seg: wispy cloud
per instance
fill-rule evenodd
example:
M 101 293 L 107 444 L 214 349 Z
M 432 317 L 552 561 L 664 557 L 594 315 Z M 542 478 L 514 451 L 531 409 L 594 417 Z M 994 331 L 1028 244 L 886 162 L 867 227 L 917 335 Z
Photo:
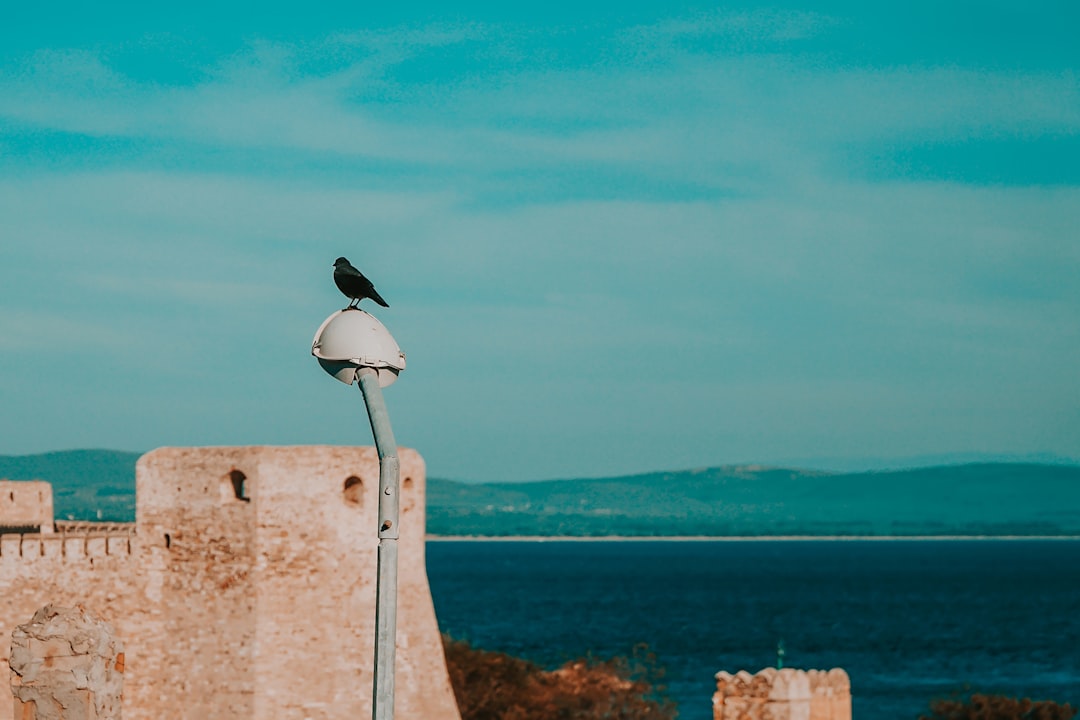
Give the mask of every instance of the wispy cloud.
M 815 36 L 839 24 L 838 20 L 825 14 L 802 11 L 755 10 L 747 11 L 731 11 L 718 9 L 686 17 L 673 18 L 650 24 L 634 26 L 618 33 L 618 40 L 643 54 L 656 55 L 680 50 L 679 41 L 713 38 L 728 43 L 711 49 L 729 52 L 746 50 L 746 44 L 765 42 L 783 43 Z
M 871 416 L 891 404 L 910 439 L 903 452 L 945 450 L 927 443 L 967 414 L 943 404 L 968 402 L 981 413 L 1022 406 L 1022 395 L 1076 397 L 1077 336 L 1080 190 L 1069 186 L 982 185 L 870 175 L 859 154 L 910 143 L 1075 135 L 1080 129 L 1080 92 L 1071 72 L 973 68 L 950 65 L 827 65 L 782 49 L 808 38 L 825 38 L 845 19 L 771 11 L 703 14 L 599 33 L 603 49 L 578 62 L 530 62 L 528 52 L 546 31 L 472 23 L 347 32 L 303 43 L 258 40 L 207 65 L 187 84 L 167 84 L 125 75 L 106 53 L 45 49 L 6 67 L 0 87 L 0 211 L 7 273 L 0 297 L 0 349 L 24 363 L 33 351 L 57 354 L 76 341 L 129 370 L 123 375 L 101 363 L 113 386 L 167 398 L 157 372 L 186 378 L 173 432 L 240 381 L 249 392 L 305 361 L 308 327 L 341 301 L 328 279 L 332 257 L 351 253 L 389 299 L 412 365 L 401 396 L 412 434 L 443 474 L 494 477 L 515 457 L 495 457 L 472 473 L 463 458 L 474 439 L 438 429 L 460 425 L 454 407 L 482 400 L 473 435 L 509 433 L 504 415 L 548 440 L 600 426 L 634 441 L 605 440 L 607 457 L 656 437 L 686 464 L 708 464 L 737 450 L 738 459 L 806 453 L 851 451 Z M 55 135 L 84 138 L 79 163 L 29 152 Z M 1027 449 L 1061 423 L 1060 399 L 1016 449 Z M 296 440 L 264 417 L 252 421 L 252 441 Z M 281 388 L 280 403 L 300 417 L 311 388 Z M 161 347 L 152 370 L 131 374 L 133 352 Z M 835 423 L 798 436 L 816 410 L 835 413 Z M 658 374 L 652 387 L 632 396 L 645 371 Z M 490 382 L 459 377 L 463 360 Z M 235 354 L 234 347 L 259 348 L 259 363 Z M 118 159 L 109 144 L 123 140 L 133 149 Z M 447 76 L 427 81 L 413 64 Z M 562 427 L 562 407 L 579 408 Z
M 836 144 L 1075 133 L 1080 126 L 1080 90 L 1072 74 L 1032 74 L 944 68 L 817 68 L 770 54 L 724 57 L 690 53 L 665 66 L 589 67 L 538 72 L 532 69 L 487 83 L 447 83 L 420 97 L 406 95 L 391 107 L 363 102 L 367 86 L 388 84 L 384 70 L 431 45 L 484 42 L 491 32 L 468 27 L 337 37 L 326 45 L 347 52 L 331 71 L 305 74 L 300 48 L 260 43 L 214 70 L 205 81 L 190 87 L 166 87 L 130 81 L 88 52 L 39 52 L 21 73 L 0 82 L 0 116 L 36 128 L 240 149 L 294 150 L 392 162 L 404 169 L 440 166 L 460 173 L 573 164 L 669 176 L 675 170 L 707 183 L 730 173 L 737 178 L 771 169 L 774 176 L 811 164 L 826 165 Z M 785 16 L 726 16 L 674 21 L 651 28 L 655 33 L 718 32 L 728 27 L 813 26 L 821 20 Z

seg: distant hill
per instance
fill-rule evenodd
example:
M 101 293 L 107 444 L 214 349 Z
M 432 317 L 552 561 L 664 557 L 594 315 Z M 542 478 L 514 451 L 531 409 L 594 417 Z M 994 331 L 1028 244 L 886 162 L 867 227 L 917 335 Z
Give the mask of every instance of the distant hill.
M 57 519 L 69 519 L 116 521 L 133 521 L 135 514 L 135 463 L 141 454 L 108 450 L 73 450 L 22 456 L 0 456 L 0 479 L 23 480 L 46 480 L 53 484 L 54 514 Z
M 1080 535 L 1080 467 L 1030 464 L 971 464 L 884 472 L 839 474 L 754 466 L 732 466 L 611 478 L 515 483 L 470 484 L 434 479 L 428 482 L 428 532 L 437 535 L 621 535 L 638 536 L 693 535 L 720 536 L 817 535 Z
M 434 535 L 644 536 L 895 535 L 1080 535 L 1080 466 L 1013 463 L 982 463 L 879 472 L 835 473 L 744 465 L 608 478 L 512 483 L 468 483 L 431 478 L 428 482 L 428 532 Z M 135 453 L 101 450 L 80 450 L 24 456 L 0 456 L 0 478 L 49 480 L 54 486 L 56 518 L 134 520 Z

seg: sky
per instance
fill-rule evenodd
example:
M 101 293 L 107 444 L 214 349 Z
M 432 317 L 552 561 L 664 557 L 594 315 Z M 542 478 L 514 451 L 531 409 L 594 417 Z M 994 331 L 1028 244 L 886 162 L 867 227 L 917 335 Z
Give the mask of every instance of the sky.
M 920 457 L 1080 457 L 1080 6 L 1075 3 L 464 3 L 268 3 L 242 8 L 196 0 L 186 3 L 22 3 L 6 9 L 0 33 L 0 455 L 95 447 L 142 451 L 165 445 L 371 444 L 361 393 L 324 375 L 309 352 L 315 329 L 346 302 L 331 282 L 333 260 L 345 255 L 372 280 L 391 308 L 371 307 L 407 353 L 408 369 L 384 392 L 398 441 L 423 453 L 431 476 L 488 481 L 590 476 L 744 463 L 850 466 Z

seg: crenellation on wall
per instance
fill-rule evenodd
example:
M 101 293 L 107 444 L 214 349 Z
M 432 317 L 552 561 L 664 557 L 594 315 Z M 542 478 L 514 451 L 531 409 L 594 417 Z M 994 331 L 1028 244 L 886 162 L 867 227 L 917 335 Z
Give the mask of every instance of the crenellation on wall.
M 43 534 L 34 533 L 6 534 L 0 536 L 0 564 L 12 564 L 17 567 L 29 567 L 28 563 L 41 562 L 65 562 L 82 560 L 88 558 L 114 557 L 127 558 L 132 555 L 133 534 L 129 532 L 93 532 L 65 533 Z
M 21 557 L 21 548 L 22 534 L 17 534 L 7 533 L 0 536 L 0 562 L 14 558 Z
M 49 559 L 54 559 L 63 557 L 64 545 L 63 538 L 55 534 L 45 536 L 41 536 L 41 557 Z
M 85 537 L 85 549 L 87 557 L 92 558 L 102 558 L 107 556 L 107 540 L 105 534 L 95 533 L 88 533 Z
M 33 533 L 7 534 L 0 536 L 0 562 L 17 558 L 19 562 L 27 562 L 36 559 L 50 560 L 55 559 L 80 559 L 88 557 L 117 556 L 130 556 L 132 552 L 132 540 L 133 532 L 112 530 L 106 532 L 85 531 L 81 532 L 64 532 L 44 534 Z
M 834 668 L 828 671 L 816 670 L 807 671 L 812 695 L 811 704 L 811 720 L 851 720 L 851 686 L 848 674 L 842 668 Z
M 20 556 L 23 560 L 32 560 L 42 556 L 41 535 L 37 533 L 26 533 L 21 535 Z
M 127 534 L 106 534 L 106 553 L 111 556 L 120 555 L 131 555 L 131 537 Z
M 766 668 L 755 674 L 742 670 L 734 674 L 722 671 L 716 674 L 717 690 L 713 698 L 714 720 L 851 720 L 851 700 L 850 683 L 847 673 L 838 667 L 828 671 Z
M 62 557 L 74 561 L 85 557 L 85 542 L 84 538 L 75 536 L 61 536 L 60 539 L 63 549 Z

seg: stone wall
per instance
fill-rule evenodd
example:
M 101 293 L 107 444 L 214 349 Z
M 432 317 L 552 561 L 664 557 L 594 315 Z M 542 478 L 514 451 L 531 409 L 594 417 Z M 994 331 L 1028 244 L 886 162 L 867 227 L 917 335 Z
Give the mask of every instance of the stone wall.
M 716 675 L 717 690 L 713 698 L 714 720 L 851 720 L 851 701 L 850 682 L 846 672 L 838 667 L 828 671 L 765 668 L 754 675 L 744 670 L 734 674 L 721 672 Z
M 0 539 L 0 638 L 46 603 L 84 606 L 112 624 L 126 647 L 124 717 L 224 720 L 234 718 L 329 720 L 370 716 L 377 542 L 378 458 L 374 448 L 301 447 L 163 448 L 138 460 L 136 524 L 56 536 L 7 534 Z M 459 717 L 449 680 L 426 575 L 424 552 L 424 463 L 417 452 L 401 448 L 402 508 L 400 550 L 396 708 L 399 716 L 454 720 Z M 0 663 L 7 662 L 6 642 L 0 644 Z M 0 720 L 9 719 L 0 701 Z
M 818 670 L 807 671 L 810 686 L 811 698 L 811 707 L 810 716 L 811 720 L 851 720 L 852 715 L 851 704 L 851 691 L 850 680 L 847 672 L 840 668 L 834 668 L 828 671 Z
M 30 530 L 47 534 L 53 532 L 53 501 L 51 485 L 47 482 L 39 481 L 20 481 L 0 480 L 0 532 L 15 531 L 24 532 Z

